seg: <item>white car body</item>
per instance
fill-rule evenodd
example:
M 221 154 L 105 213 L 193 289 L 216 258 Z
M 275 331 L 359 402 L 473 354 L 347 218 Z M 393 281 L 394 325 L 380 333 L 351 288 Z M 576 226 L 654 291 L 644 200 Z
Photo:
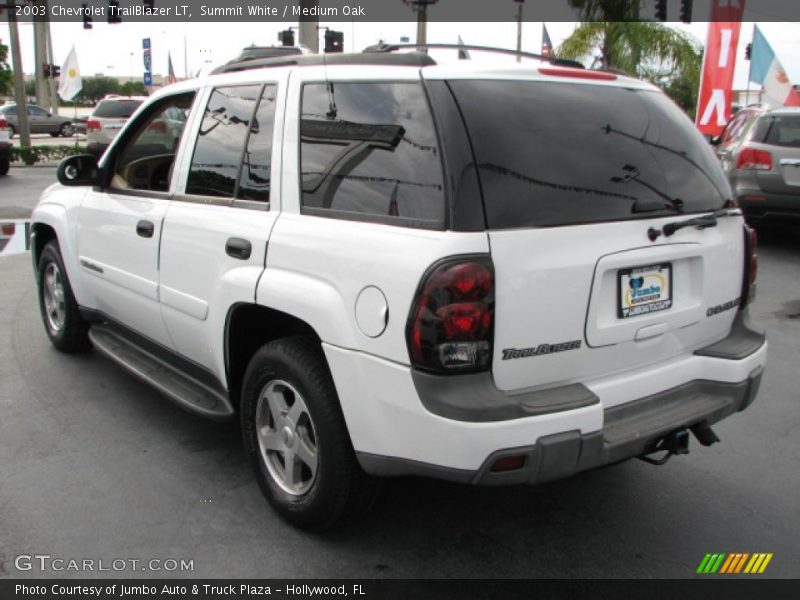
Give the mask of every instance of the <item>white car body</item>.
M 174 84 L 149 101 L 191 90 L 198 92 L 175 158 L 168 193 L 120 194 L 95 188 L 50 187 L 33 212 L 32 223 L 37 236 L 49 227 L 58 240 L 74 294 L 81 307 L 103 314 L 205 370 L 225 389 L 231 389 L 226 334 L 231 311 L 243 304 L 264 306 L 306 323 L 319 338 L 336 387 L 352 445 L 364 470 L 377 475 L 418 474 L 482 483 L 536 482 L 564 475 L 604 462 L 589 453 L 602 453 L 610 412 L 685 386 L 703 403 L 714 403 L 697 382 L 713 382 L 715 386 L 745 386 L 751 402 L 766 360 L 767 345 L 764 341 L 744 357 L 731 359 L 700 351 L 726 340 L 744 317 L 737 309 L 708 313 L 741 295 L 745 248 L 742 216 L 721 217 L 715 227 L 682 229 L 672 237 L 649 242 L 643 232 L 683 218 L 672 214 L 658 218 L 537 228 L 471 231 L 423 229 L 302 214 L 299 170 L 301 89 L 309 82 L 375 81 L 376 68 L 357 65 L 253 69 Z M 437 415 L 421 397 L 407 345 L 406 329 L 421 277 L 441 258 L 461 255 L 489 255 L 494 265 L 496 301 L 491 371 L 484 375 L 499 397 L 515 399 L 554 389 L 585 390 L 596 399 L 568 410 L 541 411 L 502 420 Z M 181 200 L 205 106 L 215 86 L 246 84 L 277 84 L 271 187 L 268 211 Z M 621 320 L 615 312 L 617 272 L 625 267 L 671 262 L 674 308 Z M 451 66 L 383 68 L 379 77 L 396 83 L 466 79 L 559 82 L 564 78 L 529 67 L 483 67 L 464 63 Z M 582 342 L 572 350 L 506 361 L 502 351 L 571 341 Z M 232 236 L 252 241 L 252 252 L 247 260 L 233 260 L 220 251 Z M 492 473 L 493 458 L 516 452 L 528 460 L 523 470 Z M 627 77 L 612 80 L 574 79 L 588 94 L 602 86 L 650 87 Z M 152 238 L 137 237 L 136 226 L 143 218 L 156 224 Z M 668 430 L 693 425 L 678 413 Z M 122 130 L 122 134 L 146 107 L 145 103 Z M 235 400 L 223 416 L 233 413 Z

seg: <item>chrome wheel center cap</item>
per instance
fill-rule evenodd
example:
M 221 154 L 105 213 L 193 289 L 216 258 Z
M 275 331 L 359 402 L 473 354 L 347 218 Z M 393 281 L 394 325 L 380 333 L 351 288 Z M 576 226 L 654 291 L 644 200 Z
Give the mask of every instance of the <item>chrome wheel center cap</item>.
M 291 427 L 285 426 L 282 430 L 282 440 L 284 444 L 287 448 L 292 448 L 294 444 L 295 440 L 295 434 Z

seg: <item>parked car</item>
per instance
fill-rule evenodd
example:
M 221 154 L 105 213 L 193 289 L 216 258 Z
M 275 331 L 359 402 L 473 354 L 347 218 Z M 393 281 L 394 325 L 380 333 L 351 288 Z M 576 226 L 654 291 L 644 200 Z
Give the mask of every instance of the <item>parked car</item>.
M 74 134 L 80 134 L 85 135 L 87 132 L 87 123 L 89 116 L 87 115 L 79 115 L 74 118 L 72 123 L 73 127 Z
M 8 174 L 10 167 L 12 142 L 10 140 L 10 131 L 8 122 L 2 114 L 0 114 L 0 177 Z
M 787 107 L 774 109 L 759 106 L 744 108 L 734 116 L 720 135 L 712 141 L 733 189 L 735 197 L 749 222 L 756 224 L 800 222 L 800 107 Z
M 126 124 L 99 161 L 88 155 L 66 158 L 58 169 L 60 185 L 47 190 L 32 215 L 32 252 L 45 331 L 56 348 L 70 353 L 94 347 L 192 413 L 215 419 L 239 419 L 246 451 L 263 494 L 283 518 L 300 527 L 321 531 L 369 507 L 380 476 L 419 475 L 478 485 L 537 483 L 638 456 L 656 462 L 687 452 L 690 431 L 703 446 L 718 441 L 711 426 L 753 403 L 766 361 L 767 339 L 748 317 L 756 272 L 756 241 L 737 208 L 718 160 L 685 114 L 654 85 L 616 74 L 543 63 L 535 67 L 465 61 L 441 66 L 425 53 L 371 52 L 243 62 L 220 74 L 173 84 L 155 95 Z M 187 116 L 184 128 L 167 128 L 171 142 L 153 144 L 149 128 L 177 111 Z
M 16 224 L 13 222 L 0 222 L 0 254 L 2 254 L 8 244 L 14 236 L 16 229 Z
M 99 102 L 86 122 L 87 152 L 99 156 L 103 153 L 131 116 L 147 98 L 143 96 L 118 96 L 112 95 L 105 98 Z
M 27 105 L 28 126 L 31 134 L 38 133 L 48 133 L 54 137 L 61 136 L 70 138 L 73 134 L 73 130 L 70 118 L 64 117 L 51 113 L 40 107 L 35 105 Z M 0 107 L 0 115 L 8 122 L 10 138 L 13 137 L 19 128 L 17 112 L 17 105 L 13 103 L 9 103 Z

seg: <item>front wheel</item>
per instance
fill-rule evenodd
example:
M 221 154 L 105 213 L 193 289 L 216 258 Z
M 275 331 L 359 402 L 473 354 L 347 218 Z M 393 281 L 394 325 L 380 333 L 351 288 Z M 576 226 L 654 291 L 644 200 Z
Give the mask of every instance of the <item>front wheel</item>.
M 91 347 L 88 335 L 88 324 L 82 319 L 77 302 L 72 292 L 57 241 L 52 239 L 44 247 L 38 265 L 38 287 L 40 310 L 46 331 L 53 345 L 61 351 L 71 353 L 85 351 Z
M 366 511 L 376 496 L 377 483 L 362 471 L 355 457 L 334 385 L 319 342 L 311 338 L 295 337 L 276 340 L 265 345 L 253 356 L 246 371 L 242 394 L 241 414 L 244 443 L 260 488 L 280 516 L 294 525 L 307 530 L 320 531 L 328 529 Z

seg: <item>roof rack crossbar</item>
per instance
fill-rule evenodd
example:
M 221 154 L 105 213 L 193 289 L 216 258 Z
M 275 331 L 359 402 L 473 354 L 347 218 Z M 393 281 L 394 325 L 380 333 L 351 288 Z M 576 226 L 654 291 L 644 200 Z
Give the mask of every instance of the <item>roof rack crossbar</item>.
M 367 47 L 362 51 L 365 53 L 384 53 L 393 52 L 405 48 L 413 48 L 466 50 L 483 51 L 518 56 L 540 60 L 555 65 L 585 69 L 584 65 L 577 61 L 562 59 L 541 54 L 489 46 L 462 44 L 428 43 L 421 44 L 415 43 L 410 43 L 388 44 L 384 43 Z

